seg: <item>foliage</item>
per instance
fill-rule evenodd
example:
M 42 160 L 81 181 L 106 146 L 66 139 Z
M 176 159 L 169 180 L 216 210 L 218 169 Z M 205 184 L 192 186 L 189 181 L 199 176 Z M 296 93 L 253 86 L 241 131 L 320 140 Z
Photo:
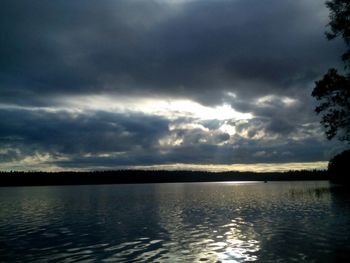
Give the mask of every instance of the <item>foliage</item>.
M 350 142 L 350 76 L 349 72 L 344 75 L 339 74 L 336 69 L 332 68 L 324 75 L 322 79 L 315 82 L 316 86 L 311 95 L 319 101 L 319 105 L 315 109 L 317 114 L 323 113 L 321 123 L 325 127 L 326 131 L 325 132 L 328 139 L 333 139 L 336 135 L 340 140 Z M 348 70 L 350 65 L 350 0 L 332 0 L 325 3 L 330 10 L 330 31 L 326 32 L 327 39 L 333 39 L 337 37 L 342 37 L 348 49 L 343 55 L 342 59 L 345 65 L 345 70 Z
M 328 166 L 328 172 L 331 176 L 332 180 L 338 182 L 345 182 L 349 183 L 350 179 L 349 175 L 348 177 L 349 170 L 350 154 L 350 150 L 347 150 L 337 155 L 330 160 Z
M 331 20 L 329 24 L 331 30 L 326 33 L 327 38 L 331 40 L 339 36 L 342 37 L 346 45 L 350 48 L 350 0 L 334 0 L 326 2 L 326 4 L 330 11 L 330 15 L 329 16 Z M 345 64 L 349 64 L 350 60 L 350 50 L 343 54 L 342 59 Z
M 349 85 L 350 83 L 349 78 L 338 74 L 337 70 L 331 68 L 325 76 L 320 80 L 316 82 L 316 86 L 311 95 L 321 102 L 315 109 L 317 114 L 324 112 L 321 123 L 326 129 L 325 133 L 328 139 L 331 139 L 337 135 L 339 139 L 350 142 L 350 92 Z

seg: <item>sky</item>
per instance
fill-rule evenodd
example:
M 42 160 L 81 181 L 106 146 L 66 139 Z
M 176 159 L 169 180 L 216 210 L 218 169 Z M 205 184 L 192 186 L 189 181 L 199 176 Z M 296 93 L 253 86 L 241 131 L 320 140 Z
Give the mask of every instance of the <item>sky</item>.
M 105 0 L 98 1 L 84 0 L 67 1 L 35 0 L 30 1 L 2 0 L 0 14 L 0 170 L 90 170 L 131 168 L 154 169 L 236 170 L 277 171 L 292 169 L 324 169 L 332 156 L 345 148 L 340 142 L 327 140 L 314 109 L 316 102 L 311 95 L 315 82 L 331 67 L 340 67 L 340 57 L 345 48 L 341 41 L 327 41 L 324 33 L 329 20 L 324 1 L 308 0 Z

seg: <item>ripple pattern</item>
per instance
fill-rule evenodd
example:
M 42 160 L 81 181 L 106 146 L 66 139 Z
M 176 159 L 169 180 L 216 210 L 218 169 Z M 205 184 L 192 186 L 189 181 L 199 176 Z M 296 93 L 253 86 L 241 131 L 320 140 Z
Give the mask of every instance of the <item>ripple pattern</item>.
M 350 208 L 348 195 L 340 194 L 326 182 L 285 182 L 283 183 L 245 183 L 241 184 L 229 183 L 167 184 L 35 187 L 2 188 L 0 194 L 0 262 L 205 262 L 350 262 Z

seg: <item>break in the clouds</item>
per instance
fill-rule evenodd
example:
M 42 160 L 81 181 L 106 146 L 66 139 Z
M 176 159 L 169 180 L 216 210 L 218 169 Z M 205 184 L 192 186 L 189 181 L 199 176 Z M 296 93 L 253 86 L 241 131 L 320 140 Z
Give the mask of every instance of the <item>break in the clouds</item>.
M 328 12 L 323 1 L 305 0 L 216 0 L 209 0 L 61 1 L 30 1 L 2 0 L 0 11 L 0 169 L 103 169 L 123 167 L 157 167 L 176 165 L 213 165 L 297 163 L 314 162 L 316 167 L 342 148 L 337 142 L 327 142 L 313 110 L 314 103 L 310 95 L 314 82 L 330 67 L 336 67 L 344 48 L 339 41 L 328 42 L 323 35 L 328 21 Z

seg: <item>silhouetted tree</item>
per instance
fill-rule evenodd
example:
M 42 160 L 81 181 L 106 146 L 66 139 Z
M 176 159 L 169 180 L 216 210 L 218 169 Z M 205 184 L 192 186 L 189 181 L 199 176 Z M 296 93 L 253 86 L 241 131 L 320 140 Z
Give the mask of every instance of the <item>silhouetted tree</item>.
M 321 103 L 315 108 L 317 114 L 323 113 L 321 123 L 325 128 L 326 135 L 329 140 L 337 136 L 340 140 L 350 142 L 350 76 L 349 71 L 343 75 L 339 74 L 336 69 L 332 68 L 324 75 L 322 79 L 316 82 L 316 86 L 311 94 Z M 342 56 L 342 60 L 345 65 L 345 71 L 349 70 L 350 62 L 350 0 L 332 0 L 325 3 L 330 10 L 330 23 L 327 25 L 330 27 L 330 31 L 326 32 L 327 38 L 331 40 L 337 37 L 342 37 L 348 49 Z
M 326 131 L 325 132 L 328 139 L 331 139 L 337 135 L 340 140 L 350 142 L 350 89 L 349 91 L 350 83 L 349 76 L 345 76 L 338 74 L 336 69 L 330 69 L 326 75 L 324 75 L 323 79 L 316 82 L 316 86 L 312 94 L 320 103 L 315 109 L 317 114 L 323 113 L 321 124 L 325 127 Z
M 339 36 L 341 36 L 345 42 L 345 43 L 349 48 L 350 46 L 350 0 L 334 0 L 325 2 L 327 6 L 330 10 L 330 21 L 329 25 L 331 30 L 326 33 L 327 38 L 331 40 Z M 345 62 L 346 66 L 349 66 L 350 58 L 350 49 L 343 54 L 342 59 Z
M 348 175 L 349 171 L 350 151 L 350 150 L 347 150 L 337 155 L 330 160 L 328 166 L 328 172 L 331 176 L 332 181 L 338 182 L 341 183 L 348 183 L 350 182 L 350 178 Z

